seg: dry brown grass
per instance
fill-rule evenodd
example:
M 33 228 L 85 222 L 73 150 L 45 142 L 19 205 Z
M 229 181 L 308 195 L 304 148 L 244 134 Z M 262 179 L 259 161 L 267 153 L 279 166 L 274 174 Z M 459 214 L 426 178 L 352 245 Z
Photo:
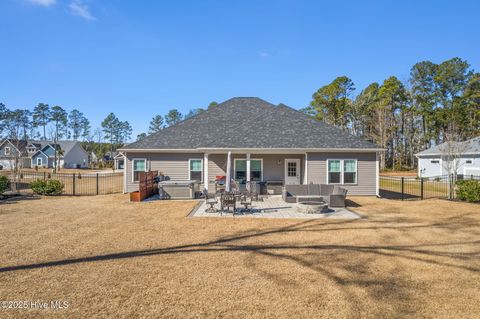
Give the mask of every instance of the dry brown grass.
M 193 317 L 419 317 L 475 318 L 480 312 L 480 206 L 439 200 L 405 202 L 368 198 L 351 198 L 360 207 L 354 208 L 366 218 L 359 220 L 301 220 L 185 218 L 196 202 L 169 201 L 131 204 L 124 194 L 93 197 L 49 198 L 0 204 L 0 297 L 9 300 L 67 300 L 71 304 L 68 310 L 0 310 L 0 318 L 62 317 L 75 318 L 110 317 L 122 318 Z
M 400 176 L 407 177 L 417 177 L 418 175 L 418 171 L 416 170 L 411 170 L 409 171 L 386 171 L 380 172 L 380 175 L 383 176 L 391 176 L 402 177 Z

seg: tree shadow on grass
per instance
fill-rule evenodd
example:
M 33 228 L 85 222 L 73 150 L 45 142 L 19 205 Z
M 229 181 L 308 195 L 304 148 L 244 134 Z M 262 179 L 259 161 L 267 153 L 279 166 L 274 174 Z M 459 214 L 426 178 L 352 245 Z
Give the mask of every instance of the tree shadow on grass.
M 254 228 L 203 242 L 152 249 L 130 251 L 12 266 L 4 266 L 0 268 L 0 273 L 4 273 L 77 264 L 143 257 L 178 254 L 233 252 L 244 252 L 246 266 L 254 273 L 280 285 L 297 286 L 301 284 L 289 277 L 288 272 L 279 273 L 271 270 L 266 266 L 272 263 L 286 263 L 302 268 L 331 282 L 349 304 L 349 311 L 352 317 L 363 303 L 366 294 L 373 300 L 391 303 L 399 313 L 407 313 L 413 311 L 411 295 L 419 295 L 418 290 L 424 289 L 420 286 L 411 287 L 408 282 L 410 275 L 398 265 L 399 261 L 410 262 L 449 268 L 458 271 L 480 274 L 480 240 L 466 240 L 455 242 L 435 242 L 416 244 L 391 244 L 379 245 L 333 244 L 273 243 L 274 239 L 270 240 L 269 236 L 281 234 L 299 234 L 303 232 L 332 232 L 336 236 L 335 232 L 352 230 L 363 231 L 396 230 L 407 236 L 423 229 L 434 228 L 451 231 L 465 231 L 466 226 L 471 227 L 472 223 L 468 220 L 468 226 L 459 216 L 459 220 L 452 219 L 445 222 L 411 225 L 401 225 L 390 224 L 383 221 L 371 221 L 366 225 L 360 222 L 350 220 L 330 222 L 315 220 L 307 220 L 281 227 Z M 377 272 L 375 264 L 379 258 L 387 261 L 395 269 L 390 273 Z M 388 316 L 392 313 L 381 313 L 382 309 L 375 309 L 378 316 Z M 458 251 L 457 246 L 468 247 L 467 252 Z M 266 262 L 257 263 L 258 258 L 271 259 Z M 321 289 L 316 293 L 321 297 Z

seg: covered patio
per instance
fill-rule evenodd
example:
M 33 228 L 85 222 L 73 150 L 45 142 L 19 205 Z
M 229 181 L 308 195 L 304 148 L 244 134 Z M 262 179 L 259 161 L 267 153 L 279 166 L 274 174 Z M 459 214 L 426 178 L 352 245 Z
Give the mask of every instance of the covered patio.
M 249 182 L 265 183 L 265 195 L 268 188 L 270 195 L 275 194 L 280 194 L 282 186 L 286 184 L 307 184 L 307 177 L 308 155 L 304 152 L 295 152 L 266 150 L 237 150 L 233 151 L 225 150 L 202 150 L 205 152 L 201 162 L 202 170 L 202 178 L 203 186 L 210 193 L 216 193 L 218 184 L 217 180 L 219 176 L 229 177 L 241 185 Z

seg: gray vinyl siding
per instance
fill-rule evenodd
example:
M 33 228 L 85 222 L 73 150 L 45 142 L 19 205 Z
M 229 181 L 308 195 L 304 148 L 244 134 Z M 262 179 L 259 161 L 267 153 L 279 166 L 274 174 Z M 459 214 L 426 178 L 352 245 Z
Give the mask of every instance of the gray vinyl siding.
M 127 174 L 127 187 L 126 191 L 130 192 L 138 190 L 138 183 L 132 181 L 132 159 L 140 159 L 145 158 L 147 161 L 147 170 L 158 171 L 164 174 L 168 178 L 172 180 L 189 180 L 189 159 L 203 159 L 203 153 L 191 153 L 193 154 L 174 153 L 164 154 L 160 153 L 156 154 L 148 153 L 127 153 L 125 166 Z
M 84 168 L 88 167 L 88 153 L 81 147 L 80 143 L 76 143 L 64 157 L 64 167 L 67 168 L 76 168 L 78 164 L 80 167 Z
M 376 195 L 376 181 L 377 175 L 376 164 L 376 153 L 308 153 L 308 182 L 323 184 L 327 184 L 327 159 L 357 159 L 357 185 L 341 185 L 348 190 L 348 195 Z
M 326 159 L 357 159 L 357 185 L 343 185 L 349 190 L 349 194 L 354 195 L 376 195 L 376 153 L 308 153 L 308 182 L 323 184 L 327 182 Z M 127 185 L 126 191 L 130 192 L 138 190 L 138 183 L 132 182 L 132 158 L 145 158 L 147 161 L 147 170 L 157 170 L 172 180 L 189 180 L 189 159 L 204 159 L 204 153 L 192 153 L 188 154 L 180 153 L 157 154 L 149 153 L 127 153 L 125 162 Z M 301 177 L 301 183 L 304 183 L 305 165 L 305 156 L 302 154 L 251 154 L 251 158 L 263 158 L 263 181 L 284 181 L 285 169 L 285 159 L 300 159 Z M 209 182 L 210 189 L 213 189 L 215 177 L 226 175 L 227 158 L 227 154 L 210 154 L 208 166 Z M 232 178 L 234 175 L 234 160 L 247 157 L 243 154 L 232 154 Z

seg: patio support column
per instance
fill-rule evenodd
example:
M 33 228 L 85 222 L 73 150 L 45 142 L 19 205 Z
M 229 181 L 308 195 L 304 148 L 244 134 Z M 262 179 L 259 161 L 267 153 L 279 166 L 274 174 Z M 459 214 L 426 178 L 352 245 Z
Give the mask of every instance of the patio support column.
M 203 179 L 204 187 L 208 192 L 209 186 L 209 178 L 208 167 L 209 163 L 208 156 L 209 155 L 208 153 L 204 153 L 204 157 L 203 164 L 204 165 L 203 170 L 203 174 L 204 172 Z
M 248 183 L 251 179 L 250 177 L 251 173 L 250 175 L 251 170 L 250 155 L 252 154 L 248 153 L 246 155 L 246 179 Z
M 305 153 L 304 171 L 304 184 L 308 184 L 308 153 Z

